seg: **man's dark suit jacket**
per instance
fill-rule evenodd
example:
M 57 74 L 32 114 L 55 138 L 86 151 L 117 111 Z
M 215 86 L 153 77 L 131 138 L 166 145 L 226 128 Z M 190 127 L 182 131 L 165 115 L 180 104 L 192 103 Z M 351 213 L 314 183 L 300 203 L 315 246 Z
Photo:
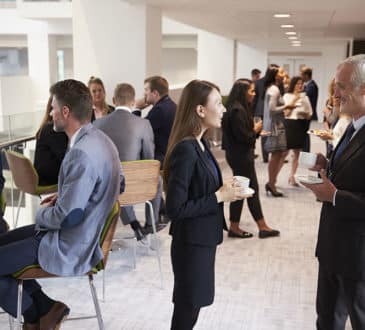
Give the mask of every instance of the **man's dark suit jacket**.
M 252 107 L 252 108 L 254 112 L 254 116 L 258 116 L 263 117 L 264 107 L 264 78 L 261 78 L 255 82 L 255 96 L 253 100 Z
M 365 279 L 365 171 L 364 167 L 365 163 L 365 126 L 363 126 L 352 139 L 334 164 L 332 155 L 328 168 L 328 175 L 331 180 L 338 190 L 336 195 L 335 206 L 328 202 L 324 202 L 322 207 L 316 254 L 321 265 L 325 266 L 328 270 L 336 274 L 339 274 L 354 280 Z
M 169 167 L 170 171 L 168 180 L 166 200 L 166 210 L 168 217 L 172 219 L 170 230 L 170 234 L 176 239 L 185 243 L 213 247 L 222 242 L 223 238 L 223 228 L 226 228 L 223 210 L 223 203 L 218 204 L 215 193 L 222 184 L 222 179 L 218 165 L 210 152 L 206 143 L 204 142 L 206 150 L 212 157 L 218 170 L 218 178 L 214 172 L 214 170 L 201 149 L 196 139 L 187 139 L 177 144 L 171 155 Z
M 316 107 L 317 109 L 318 91 L 318 87 L 314 80 L 310 80 L 306 86 L 305 86 L 304 90 L 310 101 L 311 106 L 313 111 L 312 120 L 318 120 L 317 111 Z
M 154 133 L 155 145 L 155 159 L 160 161 L 162 167 L 163 160 L 165 156 L 168 142 L 175 115 L 176 109 L 176 104 L 172 101 L 168 95 L 165 95 L 155 104 L 146 117 L 150 122 Z

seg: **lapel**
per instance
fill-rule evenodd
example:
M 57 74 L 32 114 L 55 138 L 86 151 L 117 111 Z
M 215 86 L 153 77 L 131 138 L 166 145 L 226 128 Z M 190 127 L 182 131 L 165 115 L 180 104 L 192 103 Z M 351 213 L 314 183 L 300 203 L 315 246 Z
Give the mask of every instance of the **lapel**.
M 210 151 L 208 146 L 205 140 L 203 139 L 202 138 L 202 142 L 204 145 L 205 149 L 210 155 L 218 170 L 218 181 L 214 170 L 208 160 L 204 155 L 202 150 L 197 140 L 194 137 L 194 144 L 198 154 L 202 162 L 213 178 L 215 183 L 220 186 L 222 183 L 222 179 L 218 164 L 217 163 L 214 157 Z
M 329 168 L 331 171 L 333 175 L 331 179 L 333 179 L 336 175 L 341 169 L 348 161 L 355 152 L 364 144 L 365 144 L 365 124 L 356 134 L 351 140 L 347 146 L 339 157 L 335 163 L 333 163 L 335 154 L 340 144 L 343 141 L 345 133 L 342 137 L 333 153 L 329 164 Z

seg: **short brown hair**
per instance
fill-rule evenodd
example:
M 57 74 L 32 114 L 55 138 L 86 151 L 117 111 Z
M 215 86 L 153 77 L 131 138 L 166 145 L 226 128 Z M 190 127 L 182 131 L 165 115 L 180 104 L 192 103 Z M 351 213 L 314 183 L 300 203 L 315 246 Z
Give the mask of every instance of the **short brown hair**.
M 308 76 L 311 80 L 312 76 L 312 68 L 308 67 L 303 67 L 301 71 L 302 74 Z
M 160 76 L 151 76 L 153 77 L 146 78 L 144 82 L 145 83 L 149 83 L 151 91 L 151 92 L 156 91 L 160 94 L 161 97 L 167 95 L 169 91 L 169 85 L 166 79 Z
M 86 121 L 90 121 L 92 112 L 92 98 L 89 89 L 83 82 L 72 79 L 68 79 L 66 80 L 60 81 L 51 86 L 50 91 L 51 95 L 55 97 L 60 106 L 60 107 L 67 106 L 73 114 L 76 119 L 82 123 Z
M 114 91 L 114 101 L 116 105 L 120 105 L 122 106 L 130 103 L 134 101 L 135 99 L 135 90 L 132 85 L 126 83 L 122 83 L 117 85 Z

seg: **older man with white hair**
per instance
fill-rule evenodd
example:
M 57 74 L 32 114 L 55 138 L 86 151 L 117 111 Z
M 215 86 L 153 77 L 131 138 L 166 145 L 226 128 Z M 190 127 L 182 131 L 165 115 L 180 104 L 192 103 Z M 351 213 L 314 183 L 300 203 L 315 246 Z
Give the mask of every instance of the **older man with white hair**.
M 345 329 L 346 319 L 349 315 L 353 330 L 365 329 L 365 172 L 364 168 L 365 160 L 365 55 L 357 55 L 347 59 L 338 65 L 335 80 L 335 96 L 339 97 L 341 102 L 340 109 L 351 115 L 352 120 L 329 160 L 319 153 L 314 170 L 320 171 L 324 183 L 305 186 L 313 191 L 319 200 L 323 201 L 321 213 L 316 255 L 319 261 L 319 270 L 317 296 L 317 329 L 326 330 L 335 330 Z

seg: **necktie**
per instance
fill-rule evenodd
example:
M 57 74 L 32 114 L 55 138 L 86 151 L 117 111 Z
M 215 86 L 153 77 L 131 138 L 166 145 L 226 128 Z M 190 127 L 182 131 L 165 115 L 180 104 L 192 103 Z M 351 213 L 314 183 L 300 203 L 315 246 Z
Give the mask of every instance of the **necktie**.
M 343 139 L 335 152 L 334 158 L 334 162 L 336 162 L 345 149 L 346 147 L 349 143 L 353 134 L 355 131 L 355 129 L 352 123 L 347 127 L 347 128 L 345 132 L 345 136 Z

